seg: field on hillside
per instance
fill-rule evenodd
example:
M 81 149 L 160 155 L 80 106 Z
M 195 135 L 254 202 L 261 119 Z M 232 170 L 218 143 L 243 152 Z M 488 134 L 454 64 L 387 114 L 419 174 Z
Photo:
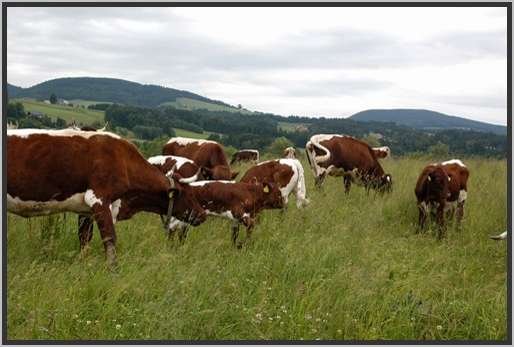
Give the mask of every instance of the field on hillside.
M 7 238 L 7 329 L 7 339 L 231 339 L 342 340 L 407 339 L 470 339 L 503 340 L 507 338 L 507 291 L 506 242 L 491 241 L 487 236 L 507 230 L 507 161 L 480 159 L 464 159 L 471 172 L 462 231 L 449 227 L 447 239 L 437 241 L 432 230 L 416 235 L 417 210 L 413 191 L 418 173 L 431 160 L 395 158 L 384 162 L 385 170 L 393 175 L 394 191 L 386 196 L 369 195 L 361 188 L 353 186 L 349 195 L 343 193 L 342 179 L 329 177 L 322 191 L 314 189 L 312 173 L 304 162 L 310 206 L 300 211 L 291 200 L 287 212 L 264 211 L 254 232 L 252 242 L 240 251 L 231 246 L 228 220 L 213 219 L 190 231 L 184 246 L 166 241 L 158 215 L 142 214 L 117 224 L 119 270 L 113 273 L 105 269 L 103 250 L 96 227 L 91 250 L 85 258 L 80 258 L 75 215 L 25 219 L 9 214 Z
M 174 101 L 172 101 L 163 103 L 158 106 L 170 106 L 174 107 L 178 109 L 191 110 L 205 109 L 211 111 L 219 111 L 238 112 L 244 114 L 252 114 L 253 112 L 243 109 L 239 109 L 232 107 L 227 106 L 213 103 L 201 101 L 183 97 L 179 97 Z
M 58 105 L 47 104 L 33 100 L 25 99 L 17 99 L 14 101 L 18 101 L 22 103 L 26 112 L 35 112 L 33 111 L 41 112 L 53 119 L 62 118 L 68 123 L 72 122 L 74 120 L 83 124 L 90 124 L 96 121 L 103 123 L 104 119 L 104 112 L 102 111 Z

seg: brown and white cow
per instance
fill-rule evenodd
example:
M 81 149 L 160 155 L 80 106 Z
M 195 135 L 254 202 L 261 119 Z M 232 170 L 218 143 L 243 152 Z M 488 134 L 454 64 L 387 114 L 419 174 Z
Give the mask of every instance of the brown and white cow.
M 345 192 L 349 192 L 352 180 L 358 184 L 362 185 L 368 189 L 372 188 L 380 192 L 386 192 L 391 190 L 392 184 L 391 176 L 385 173 L 370 146 L 366 143 L 350 136 L 334 134 L 319 134 L 311 137 L 306 146 L 306 152 L 308 160 L 315 177 L 315 182 L 317 186 L 321 186 L 327 175 L 344 177 Z
M 441 239 L 444 235 L 445 230 L 444 223 L 444 213 L 451 212 L 450 217 L 454 216 L 456 209 L 457 213 L 457 222 L 460 223 L 464 212 L 464 204 L 467 198 L 467 182 L 469 175 L 469 171 L 462 161 L 457 159 L 453 159 L 445 162 L 431 164 L 424 168 L 419 177 L 416 185 L 415 192 L 419 213 L 418 224 L 420 228 L 424 228 L 426 220 L 431 209 L 436 209 L 436 219 L 440 228 L 438 236 Z
M 180 183 L 191 183 L 199 179 L 200 168 L 191 160 L 186 158 L 175 156 L 164 156 L 160 155 L 148 158 L 148 162 L 159 169 L 166 177 L 176 177 Z M 113 222 L 129 219 L 132 216 L 137 212 L 144 210 L 145 201 L 140 199 L 135 199 L 133 196 L 128 199 L 119 199 L 112 204 L 117 215 L 113 216 Z M 79 215 L 78 219 L 79 231 L 79 235 L 87 235 L 92 236 L 93 224 L 93 217 L 86 215 Z M 168 225 L 164 225 L 165 229 L 168 229 Z
M 375 154 L 376 157 L 380 159 L 385 159 L 390 157 L 391 151 L 389 147 L 387 146 L 383 146 L 381 147 L 373 147 L 372 149 Z
M 294 192 L 296 199 L 296 204 L 298 208 L 305 206 L 310 202 L 306 197 L 306 190 L 304 172 L 303 167 L 297 159 L 277 159 L 263 162 L 251 167 L 245 174 L 241 180 L 241 182 L 251 182 L 255 180 L 262 183 L 270 182 L 276 184 L 279 188 L 286 207 L 287 205 L 289 195 Z
M 296 158 L 296 152 L 294 147 L 288 147 L 284 150 L 283 154 L 283 158 L 294 159 Z
M 283 208 L 283 201 L 281 193 L 277 185 L 270 183 L 261 183 L 254 180 L 248 183 L 243 182 L 225 181 L 199 181 L 189 184 L 195 197 L 205 211 L 209 215 L 227 218 L 233 221 L 232 230 L 232 240 L 235 246 L 238 237 L 239 229 L 239 225 L 243 224 L 246 228 L 247 235 L 246 240 L 250 238 L 252 230 L 255 224 L 255 217 L 262 209 L 279 209 Z M 186 236 L 187 224 L 181 221 L 174 220 L 170 225 L 170 236 L 172 237 L 175 230 L 180 229 L 179 239 L 183 241 Z M 236 246 L 241 247 L 243 243 L 240 243 Z
M 116 219 L 127 218 L 139 211 L 147 211 L 167 216 L 167 221 L 172 216 L 197 225 L 205 220 L 205 212 L 194 198 L 190 188 L 174 179 L 170 179 L 145 160 L 134 145 L 112 133 L 74 130 L 69 128 L 60 130 L 28 129 L 7 130 L 7 207 L 8 211 L 24 217 L 29 217 L 69 211 L 84 215 L 91 215 L 97 223 L 104 246 L 108 262 L 112 264 L 116 261 L 115 250 L 116 236 L 114 226 Z M 88 244 L 92 236 L 92 230 L 81 229 L 79 236 L 81 248 Z M 130 201 L 131 210 L 119 205 L 121 200 Z M 128 213 L 120 217 L 121 206 Z
M 196 164 L 202 168 L 203 175 L 205 179 L 218 180 L 229 180 L 233 179 L 237 176 L 238 172 L 232 172 L 222 147 L 220 144 L 214 141 L 194 139 L 181 137 L 174 137 L 169 140 L 163 149 L 163 155 L 172 155 L 185 157 L 193 160 Z
M 235 153 L 232 157 L 230 164 L 231 165 L 237 162 L 249 161 L 258 162 L 259 160 L 259 152 L 258 150 L 250 149 L 243 149 L 245 150 L 240 150 Z

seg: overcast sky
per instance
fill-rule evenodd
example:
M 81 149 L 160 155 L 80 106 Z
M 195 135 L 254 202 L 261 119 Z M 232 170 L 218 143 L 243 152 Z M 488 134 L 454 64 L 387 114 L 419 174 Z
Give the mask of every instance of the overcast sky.
M 506 8 L 338 8 L 8 8 L 8 82 L 19 86 L 27 87 L 53 78 L 87 76 L 120 78 L 147 84 L 155 84 L 189 91 L 235 105 L 240 103 L 248 109 L 287 115 L 345 117 L 366 109 L 377 108 L 422 108 L 498 124 L 506 124 L 507 67 Z

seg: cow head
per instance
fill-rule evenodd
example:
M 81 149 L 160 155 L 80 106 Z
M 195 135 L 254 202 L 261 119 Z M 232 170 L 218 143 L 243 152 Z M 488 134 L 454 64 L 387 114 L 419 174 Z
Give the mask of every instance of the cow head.
M 380 193 L 388 193 L 392 191 L 392 178 L 390 174 L 384 174 L 374 181 L 372 185 L 374 189 Z
M 204 222 L 207 216 L 205 211 L 201 206 L 194 195 L 193 188 L 186 184 L 180 183 L 181 177 L 179 173 L 174 173 L 170 179 L 171 187 L 169 192 L 169 196 L 173 201 L 172 215 L 182 221 L 194 225 L 198 225 Z
M 446 196 L 448 191 L 448 184 L 451 179 L 441 167 L 435 167 L 427 176 L 427 181 L 430 193 L 435 195 L 444 194 L 441 196 Z
M 262 198 L 262 203 L 264 208 L 273 209 L 282 209 L 284 206 L 284 200 L 278 185 L 274 183 L 269 182 L 259 183 L 255 177 L 250 182 L 257 186 L 257 189 L 260 190 Z
M 228 166 L 218 165 L 211 169 L 210 168 L 202 167 L 202 173 L 203 179 L 208 180 L 234 180 L 237 176 L 239 172 L 231 172 L 230 168 Z

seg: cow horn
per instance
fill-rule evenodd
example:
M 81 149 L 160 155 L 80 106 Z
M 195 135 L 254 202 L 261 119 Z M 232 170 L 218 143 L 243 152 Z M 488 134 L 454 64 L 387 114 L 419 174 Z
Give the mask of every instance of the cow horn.
M 103 125 L 105 126 L 97 131 L 105 131 L 106 130 L 109 123 L 108 121 Z
M 431 176 L 428 176 L 427 179 L 430 183 L 431 180 Z

